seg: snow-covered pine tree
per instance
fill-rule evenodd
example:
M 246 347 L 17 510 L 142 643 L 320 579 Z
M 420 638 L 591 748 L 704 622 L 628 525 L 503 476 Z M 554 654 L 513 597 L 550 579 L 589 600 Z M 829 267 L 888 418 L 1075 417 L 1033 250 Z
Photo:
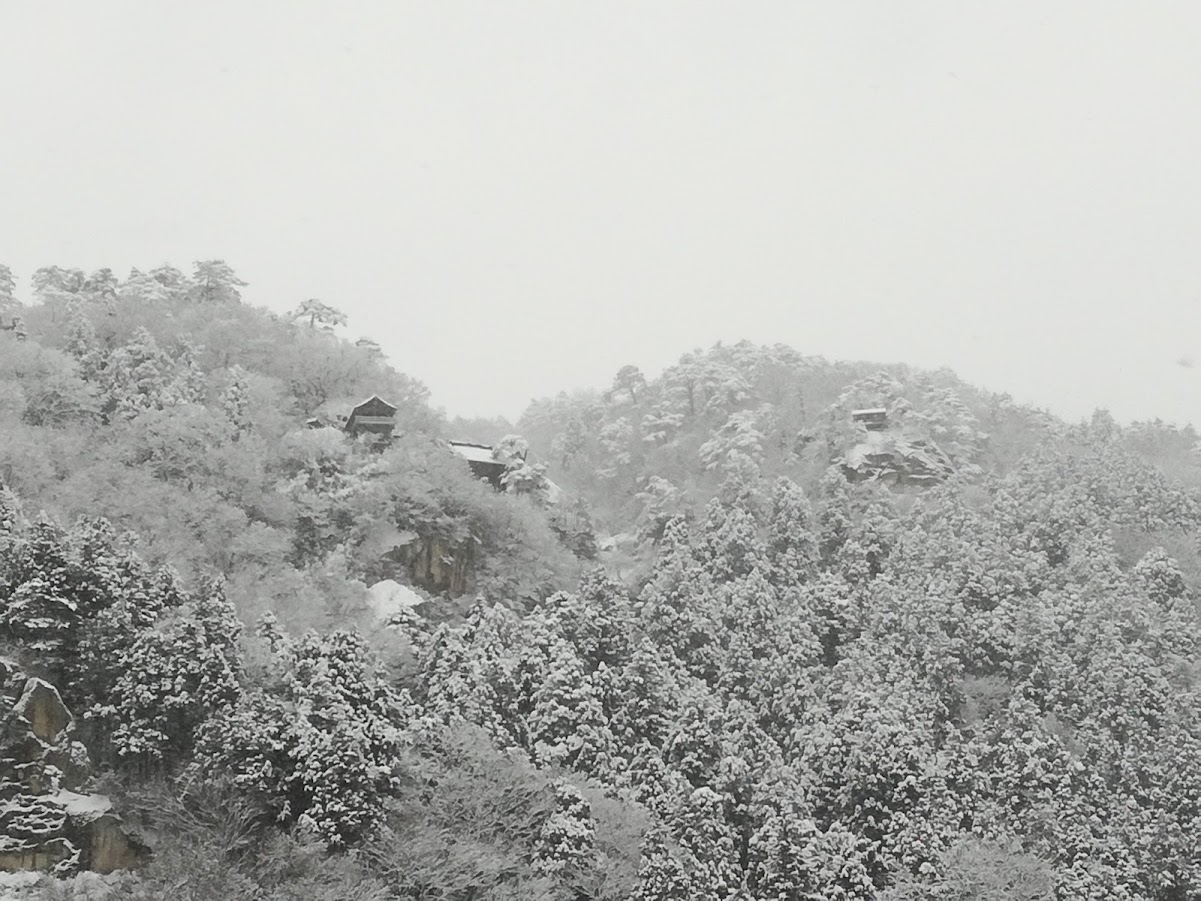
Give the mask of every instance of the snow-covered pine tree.
M 237 643 L 241 629 L 235 610 L 218 582 L 211 582 L 202 587 L 193 600 L 178 608 L 153 628 L 142 631 L 128 651 L 121 674 L 114 685 L 108 704 L 96 711 L 111 727 L 111 744 L 118 758 L 145 766 L 171 764 L 191 754 L 198 728 L 210 717 L 232 708 L 241 696 L 241 664 Z
M 703 787 L 696 789 L 671 819 L 672 830 L 682 849 L 687 852 L 691 880 L 699 894 L 692 897 L 720 899 L 735 898 L 743 887 L 743 873 L 739 864 L 736 836 L 725 816 L 726 798 L 709 788 Z
M 670 650 L 678 661 L 699 678 L 711 681 L 716 680 L 720 663 L 720 646 L 712 580 L 707 570 L 694 556 L 690 546 L 688 528 L 683 517 L 675 517 L 666 525 L 650 579 L 643 588 L 635 606 L 644 632 L 659 647 Z
M 611 776 L 613 742 L 597 690 L 572 646 L 559 638 L 551 645 L 546 680 L 535 690 L 529 724 L 532 757 L 538 765 L 572 767 L 586 774 L 604 779 Z
M 230 439 L 237 441 L 239 437 L 249 432 L 252 427 L 249 406 L 249 387 L 246 370 L 236 364 L 228 369 L 226 384 L 221 394 L 221 408 L 231 427 Z
M 582 880 L 595 865 L 595 825 L 592 819 L 590 804 L 578 788 L 565 779 L 555 779 L 552 786 L 555 797 L 554 809 L 542 826 L 534 847 L 534 868 L 537 875 L 551 877 L 560 885 L 570 886 Z
M 781 589 L 803 583 L 813 578 L 816 574 L 820 556 L 812 506 L 801 488 L 791 480 L 781 476 L 774 484 L 771 495 L 771 511 L 768 528 L 767 555 L 772 581 Z
M 668 830 L 662 826 L 651 829 L 643 839 L 639 872 L 639 881 L 630 901 L 676 901 L 712 898 L 713 894 L 706 896 L 695 882 L 687 857 L 671 839 Z
M 101 375 L 102 410 L 113 419 L 131 419 L 146 410 L 163 408 L 175 374 L 174 362 L 159 347 L 153 336 L 144 328 L 138 328 L 128 343 L 111 351 Z

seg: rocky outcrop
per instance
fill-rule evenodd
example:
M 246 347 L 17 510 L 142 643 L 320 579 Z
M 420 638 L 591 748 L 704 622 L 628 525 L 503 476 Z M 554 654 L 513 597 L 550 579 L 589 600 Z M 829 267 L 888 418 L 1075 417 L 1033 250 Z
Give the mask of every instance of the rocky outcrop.
M 410 580 L 413 584 L 433 594 L 447 593 L 452 597 L 458 597 L 467 591 L 468 577 L 474 557 L 473 551 L 474 545 L 471 539 L 456 546 L 441 538 L 423 538 L 411 542 L 399 550 L 408 568 Z
M 938 482 L 953 474 L 954 468 L 947 456 L 933 442 L 908 439 L 894 432 L 869 431 L 865 439 L 853 447 L 838 461 L 844 474 L 851 481 L 878 481 L 890 484 L 925 486 Z
M 82 792 L 89 776 L 88 753 L 72 736 L 74 719 L 55 687 L 44 680 L 26 675 L 12 661 L 0 659 L 0 871 L 44 871 L 66 873 L 81 869 L 106 873 L 135 866 L 146 851 L 127 834 L 107 797 Z

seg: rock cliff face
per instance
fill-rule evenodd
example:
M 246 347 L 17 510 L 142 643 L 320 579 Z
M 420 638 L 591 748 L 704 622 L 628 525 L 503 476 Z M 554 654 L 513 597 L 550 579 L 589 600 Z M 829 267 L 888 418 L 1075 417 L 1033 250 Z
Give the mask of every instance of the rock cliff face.
M 71 737 L 75 720 L 53 685 L 22 672 L 13 662 L 0 657 L 0 871 L 48 871 L 63 874 L 82 869 L 106 873 L 136 866 L 146 851 L 123 831 L 121 822 L 105 796 L 78 792 L 90 775 L 86 749 Z
M 839 463 L 845 476 L 852 481 L 876 480 L 890 484 L 915 485 L 931 485 L 946 478 L 955 470 L 950 461 L 933 442 L 912 441 L 897 433 L 885 431 L 868 432 L 866 439 L 853 447 L 841 458 L 835 461 Z
M 473 544 L 469 541 L 453 548 L 445 539 L 432 538 L 414 541 L 404 547 L 401 552 L 407 564 L 411 581 L 416 585 L 434 594 L 447 592 L 453 597 L 458 597 L 467 590 L 468 576 L 473 560 Z

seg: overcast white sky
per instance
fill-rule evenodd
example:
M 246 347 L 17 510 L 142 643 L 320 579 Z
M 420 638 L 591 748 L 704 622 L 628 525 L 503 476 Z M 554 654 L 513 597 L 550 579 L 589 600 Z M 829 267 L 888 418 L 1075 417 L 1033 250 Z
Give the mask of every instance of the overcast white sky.
M 1113 2 L 652 2 L 303 2 L 299 0 L 68 3 L 0 1 L 0 260 L 12 266 L 27 296 L 29 275 L 40 265 L 127 268 L 223 257 L 250 283 L 245 300 L 283 311 L 314 295 L 348 312 L 352 334 L 375 337 L 397 367 L 425 381 L 450 414 L 516 416 L 531 396 L 604 383 L 626 362 L 655 373 L 689 349 L 718 341 L 785 342 L 808 354 L 952 367 L 969 380 L 1076 419 L 1103 405 L 1119 417 L 1201 422 L 1201 3 Z

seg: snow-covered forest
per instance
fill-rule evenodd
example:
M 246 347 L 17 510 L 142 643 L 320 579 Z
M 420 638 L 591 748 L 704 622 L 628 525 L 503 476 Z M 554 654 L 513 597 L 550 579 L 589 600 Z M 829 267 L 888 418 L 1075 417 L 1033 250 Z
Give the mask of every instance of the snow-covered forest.
M 48 267 L 19 279 L 0 266 L 0 867 L 43 874 L 11 882 L 17 897 L 138 899 L 408 899 L 589 901 L 955 899 L 1201 900 L 1201 459 L 1192 427 L 1116 421 L 1104 411 L 1072 424 L 941 371 L 826 360 L 789 347 L 732 343 L 691 351 L 658 375 L 622 366 L 606 391 L 570 391 L 532 403 L 518 421 L 449 419 L 431 406 L 419 373 L 399 373 L 335 306 L 310 298 L 285 317 L 242 301 L 243 282 L 227 264 L 214 260 L 129 273 Z M 70 819 L 93 796 L 108 799 L 131 863 L 108 876 L 68 880 L 104 858 Z M 358 403 L 375 395 L 397 409 L 390 441 L 356 438 L 338 425 Z M 503 491 L 476 477 L 450 439 L 496 446 Z M 394 583 L 409 602 L 381 608 L 379 586 Z M 855 411 L 882 409 L 885 429 L 868 428 Z M 48 726 L 32 709 L 66 712 Z

